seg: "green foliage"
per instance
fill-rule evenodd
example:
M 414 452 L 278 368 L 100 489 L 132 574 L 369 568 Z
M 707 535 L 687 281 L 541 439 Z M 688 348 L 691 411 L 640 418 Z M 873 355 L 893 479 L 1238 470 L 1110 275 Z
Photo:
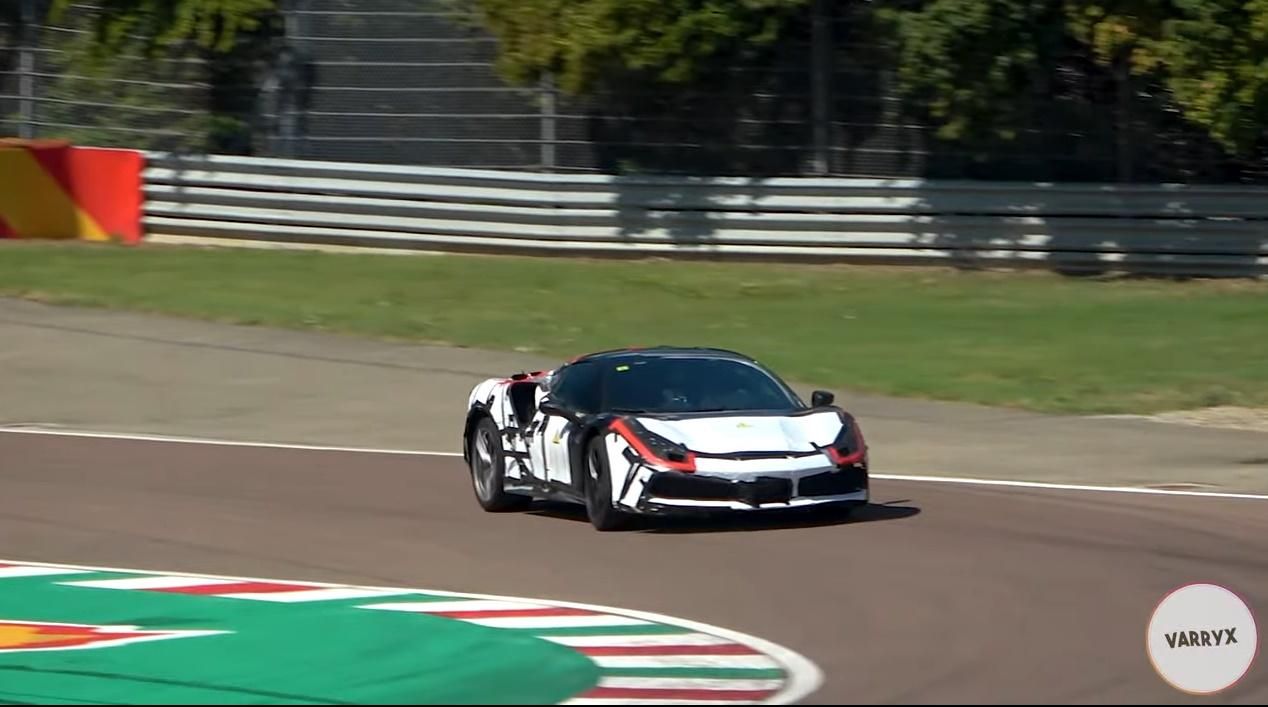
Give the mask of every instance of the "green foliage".
M 1264 143 L 1268 112 L 1268 0 L 875 0 L 873 17 L 893 48 L 892 60 L 902 92 L 927 106 L 946 139 L 1011 138 L 1034 122 L 1036 107 L 1058 65 L 1073 56 L 1113 77 L 1124 96 L 1143 84 L 1163 87 L 1184 116 L 1235 154 L 1250 154 Z M 649 81 L 680 86 L 701 80 L 709 68 L 733 62 L 746 53 L 785 39 L 792 20 L 804 17 L 812 0 L 441 0 L 499 39 L 498 70 L 509 83 L 528 87 L 551 75 L 565 93 L 580 94 Z M 278 0 L 100 0 L 101 11 L 93 17 L 85 62 L 132 72 L 116 60 L 122 51 L 154 57 L 186 47 L 224 56 L 258 40 L 277 11 Z M 54 20 L 66 12 L 73 0 L 54 0 Z M 0 19 L 11 13 L 16 4 L 0 2 Z
M 933 115 L 942 122 L 942 136 L 956 138 L 988 132 L 1006 136 L 1025 123 L 1021 97 L 1036 77 L 1053 66 L 1054 51 L 1079 53 L 1120 79 L 1132 76 L 1162 83 L 1187 119 L 1200 126 L 1232 152 L 1246 154 L 1263 138 L 1268 112 L 1268 0 L 1060 0 L 928 0 L 914 9 L 880 9 L 897 38 L 898 74 L 905 95 L 928 101 Z
M 1247 154 L 1265 139 L 1268 128 L 1268 0 L 1189 0 L 1177 3 L 1177 14 L 1161 23 L 1159 35 L 1148 44 L 1157 58 L 1157 69 L 1164 74 L 1175 101 L 1183 108 L 1188 118 L 1206 128 L 1214 138 L 1236 153 Z
M 148 50 L 176 43 L 191 41 L 206 49 L 225 52 L 233 48 L 239 34 L 255 32 L 261 28 L 265 18 L 276 9 L 276 0 L 100 0 L 100 12 L 94 25 L 95 43 L 94 52 L 109 53 L 130 42 L 133 37 L 143 39 Z M 59 22 L 73 0 L 53 0 L 52 19 Z
M 114 53 L 104 54 L 92 33 L 59 33 L 48 36 L 50 69 L 57 76 L 46 82 L 38 111 L 43 136 L 68 139 L 78 144 L 164 150 L 202 150 L 211 119 L 206 113 L 197 82 L 207 82 L 206 67 L 195 49 L 171 47 L 156 56 L 142 54 L 149 42 L 139 39 L 125 39 L 116 43 Z M 80 13 L 63 18 L 68 28 L 89 30 L 93 20 Z
M 498 68 L 505 79 L 515 85 L 532 85 L 544 75 L 554 75 L 561 90 L 573 94 L 589 92 L 603 84 L 613 84 L 632 72 L 673 84 L 682 84 L 698 77 L 702 64 L 753 46 L 765 46 L 776 40 L 788 19 L 806 6 L 810 0 L 475 0 L 475 15 L 500 41 Z
M 158 150 L 240 152 L 250 143 L 250 126 L 247 121 L 254 98 L 252 84 L 271 47 L 267 34 L 275 28 L 274 16 L 261 14 L 222 21 L 204 13 L 266 7 L 262 0 L 217 0 L 199 4 L 186 0 L 159 3 L 136 0 L 104 0 L 100 13 L 56 1 L 53 14 L 60 26 L 77 32 L 47 32 L 43 35 L 51 77 L 44 81 L 37 110 L 43 136 L 64 138 L 79 144 Z M 154 14 L 160 4 L 167 15 Z
M 19 34 L 21 30 L 21 16 L 19 4 L 11 2 L 0 2 L 0 54 L 5 52 L 17 46 L 19 42 Z
M 918 10 L 879 9 L 878 17 L 896 39 L 897 71 L 901 89 L 909 96 L 928 102 L 931 114 L 942 122 L 939 135 L 952 140 L 992 134 L 1009 139 L 1026 118 L 1024 96 L 1060 47 L 1059 18 L 1051 3 L 1043 0 L 933 0 Z
M 1109 5 L 1089 0 L 1065 0 L 1062 7 L 1068 34 L 1090 51 L 1094 61 L 1105 67 L 1115 67 L 1121 64 L 1133 66 L 1136 70 L 1147 71 L 1157 64 L 1157 56 L 1152 54 L 1149 38 L 1156 35 L 1169 7 L 1161 0 L 1117 0 Z

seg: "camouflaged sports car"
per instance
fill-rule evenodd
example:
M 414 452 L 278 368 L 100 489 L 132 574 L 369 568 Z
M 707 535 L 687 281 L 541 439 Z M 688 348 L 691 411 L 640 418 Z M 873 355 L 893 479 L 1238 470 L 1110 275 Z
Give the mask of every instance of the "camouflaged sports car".
M 534 499 L 584 504 L 593 525 L 600 530 L 617 529 L 632 515 L 784 509 L 834 504 L 845 510 L 869 502 L 868 448 L 853 415 L 836 405 L 832 392 L 815 391 L 808 406 L 779 376 L 747 355 L 713 348 L 658 347 L 605 351 L 582 356 L 551 370 L 483 380 L 470 391 L 464 431 L 464 458 L 469 466 L 476 498 L 486 511 L 522 509 Z

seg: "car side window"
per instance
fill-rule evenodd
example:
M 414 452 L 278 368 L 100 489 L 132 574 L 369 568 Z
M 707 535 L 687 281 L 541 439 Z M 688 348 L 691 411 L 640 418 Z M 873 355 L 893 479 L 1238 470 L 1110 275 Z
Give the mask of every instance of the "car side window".
M 584 413 L 593 413 L 598 411 L 601 398 L 601 390 L 600 379 L 603 371 L 602 367 L 589 362 L 580 362 L 563 369 L 551 385 L 551 397 L 568 408 Z

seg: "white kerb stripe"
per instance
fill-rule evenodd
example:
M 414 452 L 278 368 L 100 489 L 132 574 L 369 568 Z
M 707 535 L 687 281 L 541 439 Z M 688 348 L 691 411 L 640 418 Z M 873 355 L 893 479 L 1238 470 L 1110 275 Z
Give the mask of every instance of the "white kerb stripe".
M 237 580 L 211 578 L 188 576 L 165 576 L 161 575 L 119 579 L 61 582 L 62 585 L 85 587 L 127 590 L 146 590 L 208 586 L 227 584 L 240 584 Z
M 353 587 L 341 588 L 335 587 L 281 592 L 254 592 L 234 593 L 219 595 L 226 598 L 230 598 L 265 601 L 284 603 L 292 603 L 316 601 L 326 601 L 396 595 L 414 593 L 406 590 L 397 592 L 384 590 L 357 588 Z
M 53 567 L 31 566 L 0 566 L 0 579 L 10 578 L 61 575 L 86 574 L 92 573 L 86 570 L 75 570 Z
M 602 677 L 597 687 L 637 689 L 694 690 L 776 690 L 782 686 L 783 681 L 778 679 L 736 679 L 714 678 L 644 677 Z
M 686 645 L 700 646 L 733 644 L 733 640 L 702 633 L 680 633 L 682 634 L 612 635 L 548 636 L 539 637 L 559 644 L 572 647 L 622 647 L 645 646 Z
M 586 656 L 601 667 L 614 668 L 780 668 L 779 663 L 769 657 L 762 655 L 671 655 L 667 656 L 657 655 L 623 655 L 619 656 Z
M 532 603 L 489 600 L 461 600 L 457 601 L 433 601 L 395 602 L 367 605 L 359 607 L 376 609 L 425 613 L 479 611 L 503 611 L 541 609 L 552 608 L 545 605 Z
M 461 619 L 467 622 L 494 628 L 517 629 L 565 628 L 580 627 L 642 625 L 653 623 L 641 619 L 612 615 L 597 614 L 593 615 L 531 616 L 494 617 L 474 619 Z

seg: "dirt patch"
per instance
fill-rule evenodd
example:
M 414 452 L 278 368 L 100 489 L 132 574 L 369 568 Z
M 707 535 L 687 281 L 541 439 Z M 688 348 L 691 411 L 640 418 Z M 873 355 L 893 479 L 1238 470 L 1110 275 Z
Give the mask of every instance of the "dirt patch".
M 1213 427 L 1268 432 L 1268 408 L 1251 408 L 1232 406 L 1220 406 L 1195 410 L 1173 411 L 1147 416 L 1150 420 L 1207 427 Z

